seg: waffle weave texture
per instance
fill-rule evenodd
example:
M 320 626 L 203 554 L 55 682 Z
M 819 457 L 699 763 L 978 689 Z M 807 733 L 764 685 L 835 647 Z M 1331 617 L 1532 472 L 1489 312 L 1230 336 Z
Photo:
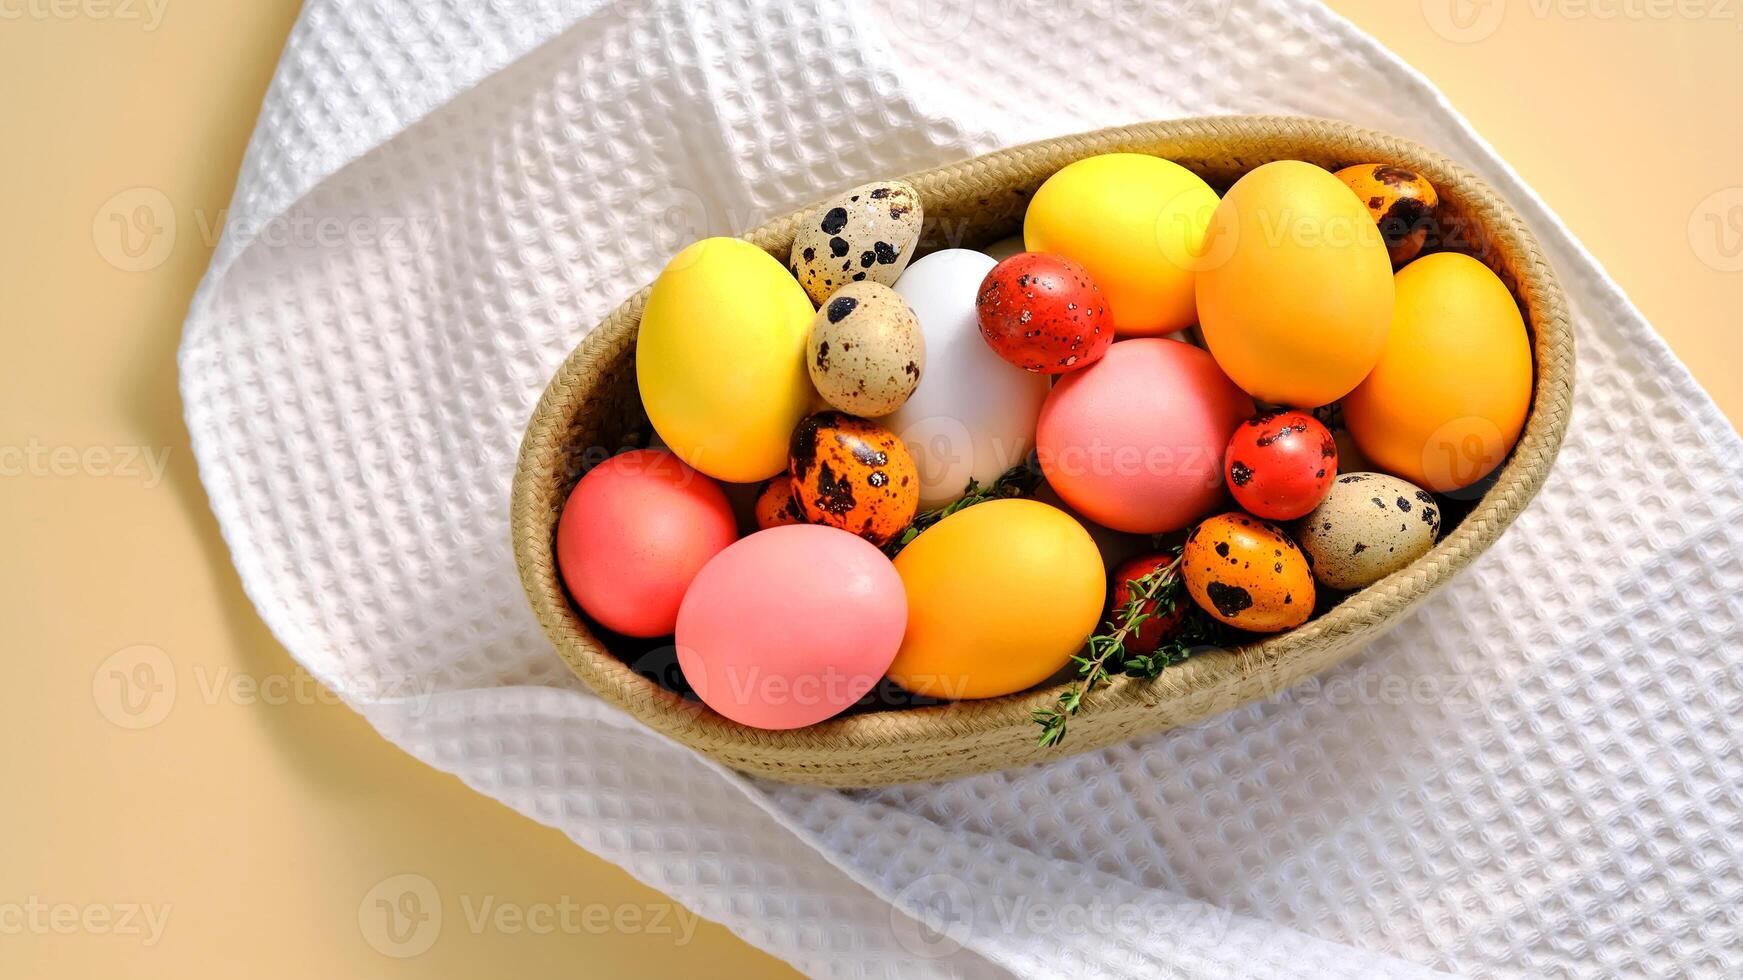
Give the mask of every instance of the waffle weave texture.
M 216 257 L 190 312 L 181 353 L 183 396 L 200 472 L 248 594 L 291 653 L 406 751 L 547 824 L 812 975 L 838 977 L 1153 976 L 1735 976 L 1743 972 L 1737 915 L 1743 888 L 1743 442 L 1588 254 L 1423 80 L 1341 20 L 1308 0 L 1160 0 L 1150 3 L 581 0 L 309 0 L 268 95 Z M 1219 113 L 1303 113 L 1343 119 L 1424 142 L 1489 180 L 1530 223 L 1569 292 L 1579 346 L 1574 423 L 1544 490 L 1503 539 L 1390 634 L 1328 676 L 1193 727 L 1013 772 L 856 794 L 758 783 L 726 773 L 586 694 L 542 637 L 522 596 L 508 542 L 508 490 L 522 428 L 549 376 L 580 337 L 692 238 L 743 230 L 825 192 L 1037 138 L 1145 119 Z

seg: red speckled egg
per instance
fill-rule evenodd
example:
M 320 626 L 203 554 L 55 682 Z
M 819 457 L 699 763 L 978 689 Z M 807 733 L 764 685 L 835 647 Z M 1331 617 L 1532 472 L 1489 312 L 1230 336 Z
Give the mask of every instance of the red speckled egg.
M 1327 428 L 1311 415 L 1300 411 L 1266 412 L 1246 420 L 1233 432 L 1225 456 L 1225 474 L 1231 493 L 1242 508 L 1261 518 L 1280 521 L 1297 519 L 1312 511 L 1327 494 L 1338 472 L 1338 455 L 1335 440 Z
M 1008 362 L 1033 373 L 1058 374 L 1082 368 L 1100 359 L 1113 341 L 1114 329 L 1104 296 L 1083 267 L 1064 257 L 1042 253 L 1018 253 L 998 263 L 981 282 L 976 304 L 982 335 L 995 352 Z
M 701 568 L 738 537 L 731 505 L 719 486 L 668 451 L 648 449 L 618 455 L 591 469 L 572 490 L 558 522 L 555 553 L 564 583 L 583 610 L 606 628 L 629 636 L 654 637 L 672 633 L 685 592 Z
M 1146 603 L 1144 611 L 1150 614 L 1125 641 L 1126 653 L 1146 655 L 1153 653 L 1162 642 L 1177 632 L 1183 623 L 1187 608 L 1186 602 L 1177 600 L 1171 610 L 1158 610 L 1156 600 Z M 1173 565 L 1177 559 L 1170 553 L 1139 555 L 1122 564 L 1113 574 L 1112 616 L 1117 618 L 1131 599 L 1131 584 L 1166 566 Z

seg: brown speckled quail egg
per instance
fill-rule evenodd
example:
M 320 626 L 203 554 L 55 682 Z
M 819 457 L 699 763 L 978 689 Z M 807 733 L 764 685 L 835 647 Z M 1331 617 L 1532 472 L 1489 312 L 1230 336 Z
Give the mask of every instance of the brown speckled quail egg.
M 1362 588 L 1409 564 L 1432 548 L 1440 528 L 1440 510 L 1431 494 L 1406 481 L 1383 473 L 1365 472 L 1340 475 L 1323 501 L 1297 524 L 1297 539 L 1310 560 L 1316 580 L 1326 587 L 1345 591 Z
M 892 286 L 915 253 L 924 213 L 914 187 L 902 181 L 880 181 L 858 186 L 822 203 L 802 220 L 791 247 L 790 267 L 813 302 L 821 306 L 832 294 L 849 283 L 869 281 Z
M 816 390 L 829 404 L 849 414 L 864 417 L 879 417 L 893 412 L 905 402 L 920 382 L 925 360 L 924 336 L 917 318 L 899 294 L 881 283 L 866 281 L 847 284 L 826 301 L 816 314 L 808 336 L 807 366 Z

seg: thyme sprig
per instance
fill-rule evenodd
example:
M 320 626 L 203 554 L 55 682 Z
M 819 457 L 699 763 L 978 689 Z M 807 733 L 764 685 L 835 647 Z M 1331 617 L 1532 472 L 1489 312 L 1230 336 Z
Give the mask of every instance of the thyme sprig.
M 884 548 L 892 559 L 921 533 L 945 518 L 971 506 L 991 500 L 1031 496 L 1041 480 L 1039 468 L 1032 460 L 1026 460 L 1001 474 L 989 486 L 983 487 L 971 476 L 961 498 L 942 507 L 918 513 L 909 527 Z
M 1152 653 L 1127 653 L 1126 644 L 1151 617 L 1172 615 L 1183 600 L 1183 585 L 1179 570 L 1180 547 L 1173 549 L 1174 560 L 1129 583 L 1127 601 L 1111 615 L 1107 631 L 1090 636 L 1084 651 L 1072 658 L 1079 676 L 1057 699 L 1053 707 L 1033 710 L 1032 718 L 1042 729 L 1037 743 L 1042 747 L 1058 746 L 1066 739 L 1069 718 L 1078 714 L 1086 696 L 1117 673 L 1149 680 L 1216 642 L 1221 636 L 1214 622 L 1190 606 L 1179 630 L 1163 640 Z

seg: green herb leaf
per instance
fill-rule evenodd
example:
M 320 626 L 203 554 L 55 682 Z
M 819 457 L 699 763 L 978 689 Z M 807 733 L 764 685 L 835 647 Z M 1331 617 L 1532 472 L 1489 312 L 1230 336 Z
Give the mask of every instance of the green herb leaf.
M 1196 608 L 1189 609 L 1180 629 L 1150 654 L 1125 655 L 1125 642 L 1152 616 L 1172 613 L 1179 605 L 1183 583 L 1179 573 L 1180 547 L 1173 549 L 1173 561 L 1128 584 L 1128 600 L 1111 614 L 1108 632 L 1093 635 L 1087 640 L 1086 652 L 1073 656 L 1079 679 L 1061 692 L 1052 708 L 1035 710 L 1032 716 L 1042 730 L 1037 743 L 1042 747 L 1059 746 L 1066 738 L 1068 718 L 1079 712 L 1088 693 L 1110 680 L 1110 663 L 1127 676 L 1153 679 L 1169 666 L 1177 665 L 1197 651 L 1221 643 L 1220 626 Z
M 892 558 L 922 533 L 943 519 L 971 506 L 992 500 L 1025 497 L 1032 495 L 1039 483 L 1041 474 L 1038 464 L 1032 457 L 1004 472 L 989 486 L 983 488 L 972 476 L 966 486 L 962 497 L 942 507 L 918 513 L 910 526 L 885 547 L 886 554 Z

